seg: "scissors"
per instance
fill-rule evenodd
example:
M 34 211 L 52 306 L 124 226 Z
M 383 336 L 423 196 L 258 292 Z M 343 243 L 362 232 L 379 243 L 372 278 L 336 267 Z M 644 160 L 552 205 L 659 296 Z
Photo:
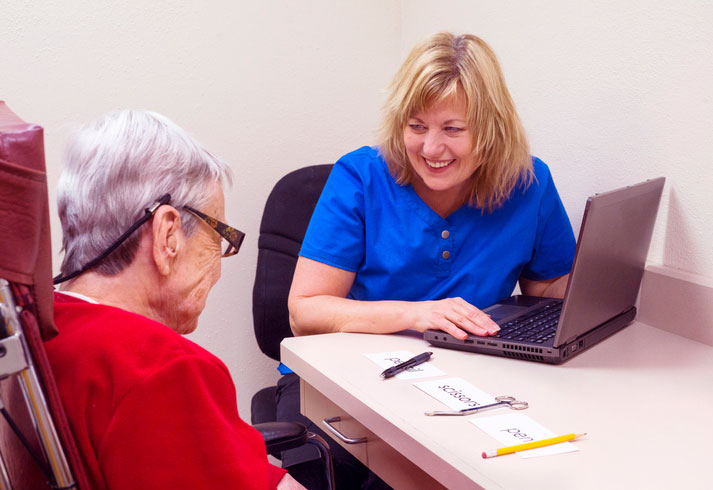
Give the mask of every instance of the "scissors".
M 497 408 L 502 406 L 506 406 L 513 410 L 523 410 L 528 408 L 529 404 L 524 401 L 520 401 L 511 396 L 498 396 L 494 398 L 498 402 L 490 404 L 452 411 L 429 411 L 425 412 L 425 415 L 430 416 L 447 415 L 445 416 L 457 416 L 468 415 L 482 411 Z

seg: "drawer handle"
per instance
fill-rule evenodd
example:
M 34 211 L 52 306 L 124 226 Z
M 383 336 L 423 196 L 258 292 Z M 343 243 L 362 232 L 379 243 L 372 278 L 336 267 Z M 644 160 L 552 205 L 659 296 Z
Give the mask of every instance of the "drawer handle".
M 368 442 L 366 437 L 355 438 L 351 438 L 344 435 L 336 428 L 330 424 L 341 421 L 341 417 L 337 416 L 335 417 L 330 417 L 323 419 L 323 423 L 338 439 L 347 444 L 358 444 Z

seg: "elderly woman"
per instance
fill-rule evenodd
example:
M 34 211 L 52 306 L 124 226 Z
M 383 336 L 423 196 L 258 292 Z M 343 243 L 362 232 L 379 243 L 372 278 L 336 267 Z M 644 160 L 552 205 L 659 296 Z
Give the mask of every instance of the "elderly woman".
M 575 242 L 572 229 L 546 164 L 530 155 L 527 140 L 494 53 L 488 45 L 476 36 L 438 33 L 415 47 L 390 83 L 379 147 L 363 147 L 344 156 L 336 163 L 312 217 L 298 260 L 289 297 L 290 322 L 295 335 L 335 332 L 391 333 L 407 329 L 438 329 L 462 339 L 470 333 L 485 336 L 497 334 L 499 326 L 480 310 L 511 294 L 518 280 L 524 294 L 562 297 L 574 256 Z M 294 380 L 282 379 L 280 405 L 295 404 Z
M 237 253 L 243 234 L 224 224 L 223 185 L 230 182 L 230 169 L 167 118 L 151 112 L 122 111 L 109 114 L 80 130 L 68 148 L 58 191 L 58 207 L 63 230 L 64 257 L 58 282 L 67 281 L 55 295 L 55 318 L 60 334 L 45 346 L 87 474 L 94 489 L 223 488 L 249 489 L 302 488 L 285 471 L 269 464 L 261 435 L 240 419 L 236 404 L 236 392 L 228 370 L 219 359 L 181 335 L 194 331 L 208 293 L 220 276 L 221 258 Z

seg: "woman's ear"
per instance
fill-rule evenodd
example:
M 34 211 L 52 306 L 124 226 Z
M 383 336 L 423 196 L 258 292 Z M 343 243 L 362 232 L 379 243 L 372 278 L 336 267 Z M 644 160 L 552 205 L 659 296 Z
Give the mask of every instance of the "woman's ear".
M 181 222 L 179 212 L 174 208 L 170 206 L 160 206 L 156 211 L 153 217 L 152 225 L 153 241 L 153 255 L 154 261 L 158 270 L 161 275 L 166 276 L 170 273 L 173 267 L 181 245 Z

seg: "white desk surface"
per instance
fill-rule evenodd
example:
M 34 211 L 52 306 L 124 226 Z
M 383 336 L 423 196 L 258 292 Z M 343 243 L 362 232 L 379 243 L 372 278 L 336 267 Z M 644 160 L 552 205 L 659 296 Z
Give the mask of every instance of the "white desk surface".
M 654 489 L 713 488 L 711 473 L 713 465 L 713 348 L 637 322 L 562 365 L 556 366 L 513 359 L 455 351 L 431 346 L 416 332 L 391 335 L 346 334 L 342 333 L 285 339 L 282 344 L 282 362 L 378 436 L 448 488 L 476 488 L 475 482 L 485 488 L 525 489 L 534 488 L 566 489 L 639 488 Z M 411 384 L 418 380 L 380 379 L 381 368 L 363 354 L 407 349 L 415 354 L 428 350 L 435 352 L 430 362 L 450 376 L 459 376 L 492 395 L 512 395 L 531 404 L 523 413 L 557 434 L 587 432 L 588 436 L 575 442 L 581 451 L 528 459 L 515 454 L 483 460 L 480 452 L 502 446 L 468 420 L 506 413 L 507 408 L 464 417 L 427 417 L 422 412 L 445 407 Z

